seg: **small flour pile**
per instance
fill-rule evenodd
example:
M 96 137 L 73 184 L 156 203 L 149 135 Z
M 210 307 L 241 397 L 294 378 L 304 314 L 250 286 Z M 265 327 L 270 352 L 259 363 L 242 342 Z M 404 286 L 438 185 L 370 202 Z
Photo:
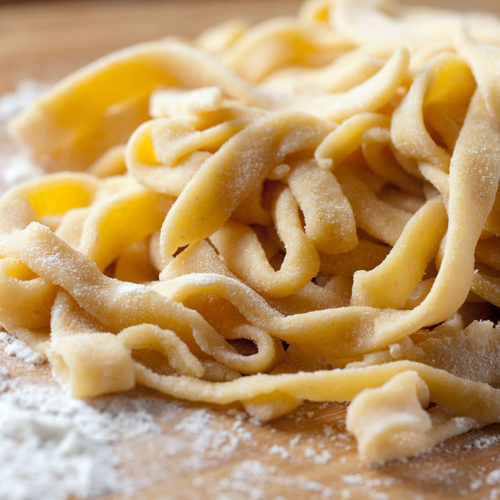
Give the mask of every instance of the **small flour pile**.
M 38 353 L 29 348 L 25 343 L 6 333 L 7 332 L 0 331 L 0 347 L 4 350 L 6 354 L 10 355 L 22 360 L 31 365 L 37 365 L 44 362 L 44 358 Z
M 107 443 L 103 442 L 92 435 L 90 428 L 106 418 L 93 410 L 78 408 L 78 403 L 68 406 L 63 394 L 52 388 L 29 386 L 18 386 L 8 383 L 8 390 L 0 396 L 0 498 L 12 500 L 32 500 L 50 494 L 50 499 L 63 500 L 72 494 L 85 497 L 94 496 L 119 489 L 112 455 Z
M 47 386 L 28 383 L 20 379 L 10 379 L 6 370 L 2 368 L 0 372 L 0 465 L 0 500 L 34 500 L 42 497 L 54 500 L 63 500 L 73 494 L 85 499 L 110 492 L 129 494 L 135 491 L 134 484 L 119 475 L 120 461 L 113 446 L 123 435 L 131 439 L 160 432 L 155 420 L 155 415 L 169 411 L 169 407 L 176 404 L 155 398 L 118 396 L 103 398 L 91 403 L 71 398 L 59 386 Z

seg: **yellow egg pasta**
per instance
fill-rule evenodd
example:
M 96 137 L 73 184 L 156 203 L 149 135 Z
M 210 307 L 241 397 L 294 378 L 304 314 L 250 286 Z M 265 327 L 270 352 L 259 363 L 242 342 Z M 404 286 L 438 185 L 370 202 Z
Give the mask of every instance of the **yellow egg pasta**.
M 55 377 L 77 397 L 88 398 L 143 385 L 177 398 L 223 405 L 239 402 L 248 413 L 264 421 L 292 412 L 304 401 L 348 401 L 347 429 L 356 437 L 360 456 L 373 463 L 417 454 L 448 438 L 500 420 L 500 331 L 496 326 L 500 304 L 500 125 L 498 79 L 500 72 L 500 20 L 492 16 L 404 7 L 382 0 L 308 0 L 295 18 L 274 19 L 253 27 L 237 20 L 209 30 L 191 43 L 168 39 L 139 45 L 109 55 L 66 78 L 12 122 L 11 133 L 50 174 L 13 188 L 0 198 L 0 325 L 48 358 Z

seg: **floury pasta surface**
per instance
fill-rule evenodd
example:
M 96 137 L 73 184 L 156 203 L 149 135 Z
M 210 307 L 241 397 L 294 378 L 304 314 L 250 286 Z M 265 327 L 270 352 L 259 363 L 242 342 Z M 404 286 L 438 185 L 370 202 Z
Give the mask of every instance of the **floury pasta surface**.
M 253 27 L 232 21 L 207 31 L 190 43 L 169 39 L 138 45 L 104 57 L 60 82 L 12 123 L 11 131 L 48 175 L 10 189 L 0 200 L 0 324 L 48 358 L 56 378 L 81 399 L 130 389 L 138 383 L 182 399 L 222 404 L 240 402 L 249 413 L 265 421 L 293 411 L 303 401 L 350 401 L 346 426 L 356 437 L 361 457 L 374 462 L 416 454 L 447 438 L 500 420 L 499 333 L 495 325 L 500 298 L 500 77 L 500 21 L 494 16 L 402 7 L 382 1 L 307 1 L 295 19 L 274 19 Z

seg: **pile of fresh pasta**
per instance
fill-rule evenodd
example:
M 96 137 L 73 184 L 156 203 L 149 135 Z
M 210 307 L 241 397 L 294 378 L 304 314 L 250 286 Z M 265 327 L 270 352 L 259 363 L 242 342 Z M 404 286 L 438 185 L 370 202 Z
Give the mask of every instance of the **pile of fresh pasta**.
M 313 0 L 304 4 L 296 18 L 274 19 L 251 27 L 240 21 L 227 22 L 190 41 L 173 38 L 138 45 L 104 57 L 61 81 L 13 122 L 10 130 L 48 174 L 9 190 L 0 200 L 0 324 L 49 358 L 55 377 L 81 399 L 129 389 L 138 384 L 181 399 L 225 405 L 240 402 L 250 414 L 264 421 L 289 413 L 304 401 L 350 401 L 346 422 L 364 459 L 375 462 L 417 454 L 454 435 L 500 421 L 500 331 L 495 327 L 500 295 L 500 21 L 495 16 L 403 7 L 377 0 Z

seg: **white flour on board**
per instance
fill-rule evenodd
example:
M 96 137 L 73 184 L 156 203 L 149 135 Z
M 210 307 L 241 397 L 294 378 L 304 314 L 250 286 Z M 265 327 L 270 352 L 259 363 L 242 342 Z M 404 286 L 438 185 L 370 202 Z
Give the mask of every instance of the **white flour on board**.
M 119 474 L 120 461 L 113 446 L 123 435 L 132 440 L 144 435 L 152 436 L 161 432 L 156 420 L 157 415 L 175 412 L 178 405 L 158 398 L 138 398 L 125 395 L 103 398 L 91 403 L 71 398 L 60 387 L 38 385 L 15 379 L 4 381 L 3 391 L 0 395 L 0 499 L 19 500 L 32 500 L 43 498 L 54 500 L 63 500 L 72 494 L 86 499 L 110 492 L 133 493 L 137 486 Z
M 13 155 L 2 153 L 0 153 L 0 193 L 5 191 L 18 183 L 30 180 L 40 176 L 42 173 L 40 169 L 33 165 L 25 155 L 21 153 L 17 153 Z
M 23 80 L 13 92 L 0 96 L 0 138 L 5 132 L 8 121 L 25 108 L 35 99 L 39 97 L 47 90 L 48 86 L 44 84 L 30 80 Z M 37 177 L 41 175 L 42 171 L 31 163 L 27 157 L 21 152 L 15 153 L 0 151 L 0 193 L 17 184 Z
M 0 345 L 8 355 L 13 356 L 24 361 L 29 364 L 37 365 L 42 363 L 44 359 L 41 355 L 29 348 L 25 343 L 10 335 L 0 330 Z
M 21 81 L 13 92 L 0 96 L 0 121 L 6 121 L 8 120 L 24 109 L 33 101 L 44 93 L 49 87 L 47 84 L 28 79 Z

